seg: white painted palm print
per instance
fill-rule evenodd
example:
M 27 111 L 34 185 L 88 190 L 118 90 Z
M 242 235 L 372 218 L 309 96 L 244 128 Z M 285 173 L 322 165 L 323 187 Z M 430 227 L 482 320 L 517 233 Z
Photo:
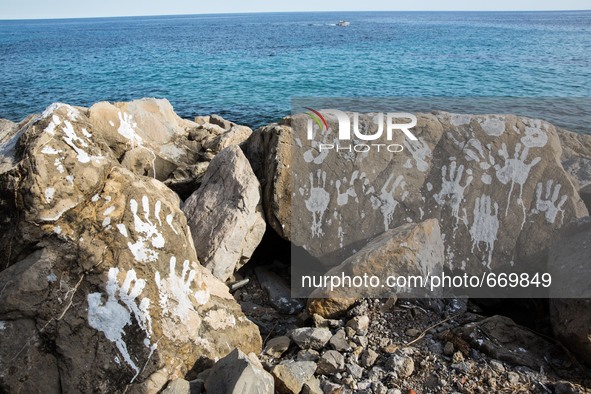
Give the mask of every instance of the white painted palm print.
M 543 182 L 538 182 L 536 190 L 536 205 L 532 212 L 533 214 L 544 213 L 547 222 L 554 224 L 559 213 L 561 214 L 561 224 L 564 219 L 564 206 L 568 199 L 567 195 L 560 196 L 561 184 L 557 183 L 554 185 L 554 180 L 547 180 L 545 187 L 545 193 Z
M 308 196 L 305 202 L 307 210 L 312 213 L 313 218 L 311 229 L 312 237 L 320 236 L 323 235 L 322 224 L 324 215 L 328 207 L 330 200 L 330 195 L 326 189 L 326 172 L 319 169 L 316 174 L 310 173 L 309 177 L 310 185 L 309 189 L 305 188 L 300 189 L 300 193 L 304 196 Z
M 176 257 L 172 256 L 170 259 L 168 279 L 161 277 L 160 272 L 156 272 L 155 276 L 156 282 L 159 292 L 159 302 L 164 314 L 178 317 L 181 321 L 186 322 L 189 316 L 189 311 L 194 310 L 192 302 L 194 299 L 199 304 L 205 304 L 208 300 L 208 296 L 201 291 L 193 291 L 191 288 L 195 281 L 197 272 L 190 268 L 189 259 L 183 262 L 182 270 L 179 276 L 176 271 Z
M 131 212 L 133 216 L 133 227 L 129 230 L 125 224 L 118 224 L 117 228 L 123 236 L 133 238 L 132 233 L 136 238 L 134 242 L 128 241 L 127 244 L 129 249 L 137 261 L 142 262 L 153 262 L 157 261 L 160 249 L 164 247 L 165 243 L 165 239 L 162 233 L 163 222 L 162 221 L 162 203 L 158 199 L 154 204 L 153 211 L 148 197 L 144 195 L 141 202 L 141 213 L 139 203 L 134 199 L 130 199 L 129 203 Z M 176 233 L 177 232 L 173 225 L 173 221 L 170 213 L 165 219 L 165 223 Z
M 391 174 L 381 189 L 379 196 L 371 196 L 372 209 L 379 209 L 383 216 L 384 228 L 387 232 L 394 217 L 394 214 L 399 202 L 394 196 L 398 194 L 400 197 L 400 201 L 404 201 L 408 194 L 409 193 L 404 190 L 406 185 L 403 175 L 399 175 L 394 181 L 394 174 Z
M 139 299 L 147 283 L 142 279 L 138 279 L 134 270 L 127 271 L 123 282 L 120 286 L 118 278 L 119 268 L 111 268 L 108 273 L 108 280 L 106 286 L 107 300 L 103 301 L 103 293 L 92 293 L 87 296 L 88 308 L 88 321 L 90 326 L 103 333 L 109 341 L 114 342 L 125 362 L 136 372 L 132 382 L 139 375 L 140 369 L 130 355 L 125 338 L 125 327 L 133 324 L 132 317 L 145 335 L 144 342 L 145 346 L 153 352 L 156 347 L 150 341 L 152 333 L 151 320 L 149 312 L 150 300 L 146 297 Z
M 471 174 L 471 169 L 466 171 L 467 176 L 465 180 L 463 180 L 464 174 L 464 165 L 457 165 L 456 161 L 452 161 L 449 166 L 449 173 L 446 164 L 442 168 L 442 184 L 440 192 L 434 195 L 434 198 L 439 205 L 444 205 L 448 200 L 452 211 L 452 215 L 455 219 L 455 224 L 456 228 L 459 220 L 459 216 L 460 206 L 464 198 L 465 189 L 471 184 L 473 177 Z
M 499 209 L 498 203 L 492 201 L 491 197 L 483 194 L 482 196 L 476 198 L 474 209 L 474 220 L 470 229 L 470 233 L 472 240 L 472 253 L 475 247 L 480 251 L 481 250 L 480 245 L 484 243 L 484 251 L 488 252 L 488 262 L 485 264 L 490 270 L 491 266 L 492 256 L 494 249 L 494 245 L 497 239 L 497 235 L 499 227 L 498 211 Z

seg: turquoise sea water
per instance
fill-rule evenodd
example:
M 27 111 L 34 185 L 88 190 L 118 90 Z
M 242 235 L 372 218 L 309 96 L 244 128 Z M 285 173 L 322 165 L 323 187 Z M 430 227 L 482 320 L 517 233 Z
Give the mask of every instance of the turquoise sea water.
M 525 97 L 591 97 L 591 11 L 576 12 L 386 12 L 247 14 L 24 21 L 0 21 L 0 117 L 18 120 L 31 113 L 39 112 L 53 101 L 60 101 L 86 106 L 101 100 L 122 101 L 143 97 L 167 97 L 180 115 L 188 117 L 198 114 L 218 113 L 235 121 L 255 126 L 274 120 L 289 113 L 292 96 L 326 96 L 349 97 L 385 96 L 502 96 Z M 350 27 L 338 27 L 333 24 L 342 18 L 351 21 Z

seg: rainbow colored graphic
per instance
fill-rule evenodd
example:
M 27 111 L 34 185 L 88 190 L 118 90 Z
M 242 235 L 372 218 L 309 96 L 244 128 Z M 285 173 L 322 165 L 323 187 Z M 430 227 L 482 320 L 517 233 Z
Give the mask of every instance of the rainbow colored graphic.
M 307 111 L 308 109 L 307 115 L 319 126 L 322 131 L 327 132 L 328 130 L 328 125 L 325 119 L 321 113 L 320 112 L 308 107 L 304 107 Z

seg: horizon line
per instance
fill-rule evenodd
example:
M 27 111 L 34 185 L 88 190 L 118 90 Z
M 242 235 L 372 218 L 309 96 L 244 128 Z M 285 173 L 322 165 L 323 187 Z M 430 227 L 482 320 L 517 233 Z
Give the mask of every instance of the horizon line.
M 43 17 L 35 18 L 16 18 L 0 19 L 0 21 L 37 21 L 91 19 L 135 18 L 150 17 L 167 17 L 190 16 L 203 16 L 238 15 L 261 14 L 285 14 L 308 13 L 344 13 L 383 12 L 397 12 L 401 13 L 422 12 L 434 12 L 449 13 L 453 12 L 478 13 L 498 12 L 517 13 L 540 13 L 563 12 L 589 12 L 591 9 L 564 9 L 542 10 L 505 10 L 501 9 L 497 10 L 459 10 L 362 10 L 333 10 L 311 11 L 254 11 L 232 12 L 212 12 L 202 13 L 172 14 L 155 14 L 133 15 L 94 16 L 60 17 L 53 17 L 47 18 Z

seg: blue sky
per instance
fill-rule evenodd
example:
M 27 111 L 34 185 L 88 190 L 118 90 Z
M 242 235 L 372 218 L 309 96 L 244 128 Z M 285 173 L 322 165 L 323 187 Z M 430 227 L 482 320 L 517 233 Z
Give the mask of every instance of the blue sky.
M 591 2 L 587 0 L 499 0 L 495 1 L 449 0 L 445 1 L 437 0 L 390 1 L 384 0 L 318 0 L 272 1 L 221 0 L 216 1 L 198 0 L 106 0 L 94 1 L 72 0 L 0 0 L 0 19 L 16 19 L 118 16 L 215 13 L 258 12 L 315 11 L 335 11 L 398 10 L 402 11 L 419 10 L 579 10 L 591 9 Z

